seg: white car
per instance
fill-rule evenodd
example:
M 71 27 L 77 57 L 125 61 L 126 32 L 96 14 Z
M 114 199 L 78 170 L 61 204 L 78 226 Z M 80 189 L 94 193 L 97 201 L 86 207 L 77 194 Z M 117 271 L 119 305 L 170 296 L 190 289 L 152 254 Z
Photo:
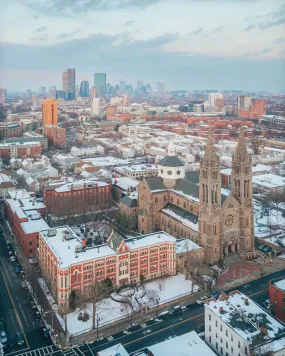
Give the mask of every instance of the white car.
M 5 332 L 6 331 L 1 331 L 1 342 L 2 344 L 6 344 L 7 342 L 7 336 Z
M 15 258 L 12 254 L 12 256 L 10 256 L 10 260 L 11 262 L 15 262 Z
M 203 296 L 199 298 L 196 300 L 196 303 L 200 305 L 203 304 L 204 304 L 205 300 L 208 299 L 207 296 Z

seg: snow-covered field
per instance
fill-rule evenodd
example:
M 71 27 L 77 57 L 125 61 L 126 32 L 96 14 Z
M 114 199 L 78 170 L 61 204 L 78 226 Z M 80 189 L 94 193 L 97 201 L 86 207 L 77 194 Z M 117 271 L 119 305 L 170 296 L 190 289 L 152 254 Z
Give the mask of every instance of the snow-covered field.
M 131 289 L 126 290 L 119 296 L 118 294 L 114 294 L 114 298 L 127 300 L 132 304 L 132 308 L 130 304 L 117 302 L 109 298 L 104 300 L 98 304 L 98 309 L 99 327 L 111 323 L 129 316 L 130 318 L 133 309 L 137 312 L 146 306 L 150 308 L 166 303 L 167 301 L 174 300 L 184 295 L 191 294 L 192 290 L 192 280 L 185 280 L 185 275 L 179 274 L 181 275 L 172 276 L 162 279 L 149 282 L 144 284 L 145 289 L 145 293 L 142 287 L 135 291 Z M 79 308 L 75 311 L 67 315 L 67 324 L 68 330 L 71 335 L 88 331 L 92 328 L 92 305 L 91 303 L 81 310 Z M 90 315 L 89 320 L 84 322 L 78 320 L 78 315 L 80 311 L 85 312 Z M 58 314 L 57 316 L 62 326 L 64 327 L 64 321 Z M 193 287 L 193 293 L 199 290 L 199 286 L 195 285 Z

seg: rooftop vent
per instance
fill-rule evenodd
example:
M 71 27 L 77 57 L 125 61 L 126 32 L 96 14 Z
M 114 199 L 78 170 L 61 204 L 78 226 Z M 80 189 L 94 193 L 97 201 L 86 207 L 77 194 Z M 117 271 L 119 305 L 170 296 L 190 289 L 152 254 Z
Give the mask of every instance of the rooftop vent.
M 249 305 L 249 301 L 248 298 L 247 299 L 246 297 L 244 301 L 245 305 Z
M 68 231 L 65 231 L 63 232 L 65 240 L 67 241 L 73 239 L 74 239 L 74 237 L 72 233 Z
M 223 306 L 219 307 L 219 312 L 222 313 L 223 311 L 223 307 L 221 307 Z
M 51 229 L 49 230 L 48 231 L 47 236 L 50 237 L 56 236 L 57 233 L 56 230 Z

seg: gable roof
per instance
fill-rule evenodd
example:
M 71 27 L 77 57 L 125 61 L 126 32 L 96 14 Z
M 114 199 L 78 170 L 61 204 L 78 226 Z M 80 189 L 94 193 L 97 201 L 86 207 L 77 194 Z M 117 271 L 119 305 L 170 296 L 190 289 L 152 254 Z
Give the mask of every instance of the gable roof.
M 155 178 L 146 178 L 145 180 L 148 186 L 151 191 L 158 190 L 165 190 L 167 189 L 163 183 L 162 179 L 158 177 L 153 177 Z
M 183 193 L 182 194 L 187 196 L 191 199 L 192 198 L 194 198 L 195 201 L 199 201 L 199 185 L 189 181 L 185 179 L 181 179 L 179 180 L 178 180 L 174 187 L 173 186 L 172 191 L 176 192 L 179 194 Z
M 185 165 L 185 164 L 179 157 L 175 156 L 165 156 L 158 164 L 158 165 L 172 167 L 180 167 Z
M 180 221 L 185 225 L 191 228 L 196 231 L 198 231 L 198 216 L 195 215 L 190 212 L 187 211 L 182 208 L 175 205 L 171 203 L 169 203 L 160 211 L 163 213 L 176 219 Z
M 123 240 L 123 237 L 121 236 L 113 230 L 112 231 L 110 235 L 107 240 L 108 243 L 110 247 L 116 251 L 120 246 Z
M 122 198 L 121 198 L 120 202 L 121 202 L 129 207 L 136 207 L 138 206 L 137 201 L 137 199 L 133 199 L 131 198 L 127 195 L 126 195 Z
M 199 175 L 197 171 L 190 171 L 185 173 L 185 178 L 186 180 L 191 182 L 195 184 L 199 184 Z
M 138 215 L 144 216 L 148 216 L 149 215 L 145 208 L 142 208 L 138 213 Z

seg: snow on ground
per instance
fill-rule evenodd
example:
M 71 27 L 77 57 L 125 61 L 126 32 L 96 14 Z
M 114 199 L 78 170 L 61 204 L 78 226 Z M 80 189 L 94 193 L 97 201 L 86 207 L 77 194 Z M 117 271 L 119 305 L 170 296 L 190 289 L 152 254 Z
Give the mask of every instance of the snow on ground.
M 157 301 L 161 305 L 169 301 L 192 293 L 192 280 L 186 280 L 184 275 L 180 274 L 175 276 L 171 276 L 164 279 L 155 280 L 144 284 L 146 294 L 140 286 L 135 294 L 131 296 L 133 292 L 131 288 L 122 292 L 121 296 L 114 294 L 115 299 L 120 299 L 131 300 L 134 311 L 139 311 L 140 307 L 148 306 L 149 308 L 157 306 Z M 99 303 L 97 307 L 97 313 L 99 320 L 99 327 L 119 320 L 129 316 L 130 318 L 132 311 L 132 309 L 129 304 L 117 302 L 109 298 Z M 78 307 L 76 311 L 67 314 L 67 326 L 70 334 L 82 333 L 92 329 L 92 305 L 90 302 L 85 309 L 80 310 Z M 83 322 L 78 320 L 78 315 L 80 311 L 88 313 L 90 317 L 88 321 Z M 64 328 L 64 320 L 57 314 L 58 320 Z M 195 285 L 193 287 L 193 293 L 199 290 L 199 286 Z

